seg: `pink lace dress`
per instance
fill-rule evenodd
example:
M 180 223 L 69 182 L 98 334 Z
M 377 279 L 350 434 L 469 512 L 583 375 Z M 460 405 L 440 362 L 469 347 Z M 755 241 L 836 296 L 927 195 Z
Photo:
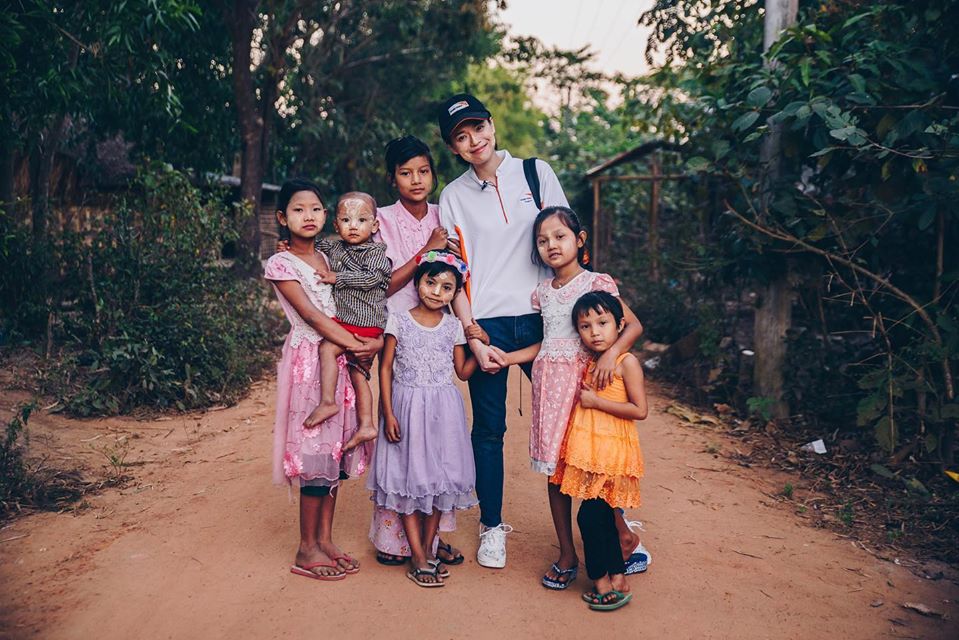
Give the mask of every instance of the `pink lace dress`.
M 343 479 L 362 474 L 370 462 L 372 447 L 370 442 L 343 453 L 342 446 L 356 430 L 355 398 L 346 368 L 345 357 L 338 359 L 339 374 L 335 399 L 341 409 L 337 415 L 315 429 L 303 429 L 303 421 L 320 402 L 321 392 L 320 367 L 318 345 L 324 338 L 303 320 L 274 284 L 275 291 L 285 314 L 291 325 L 291 330 L 285 341 L 278 367 L 276 412 L 273 453 L 273 482 L 298 487 L 305 485 L 335 487 Z M 318 283 L 312 266 L 290 252 L 282 252 L 271 257 L 266 263 L 264 278 L 273 281 L 298 281 L 314 306 L 331 318 L 336 314 L 330 285 Z
M 401 266 L 414 257 L 428 240 L 434 228 L 440 226 L 439 207 L 434 204 L 428 204 L 427 215 L 418 221 L 399 201 L 377 210 L 377 217 L 381 225 L 376 240 L 387 245 L 386 254 L 393 262 L 394 268 Z M 378 551 L 391 555 L 409 557 L 411 553 L 402 523 L 396 512 L 374 505 L 369 534 L 369 538 Z M 418 305 L 418 298 L 414 284 L 410 283 L 387 299 L 388 313 L 404 312 Z M 455 510 L 442 513 L 439 526 L 440 531 L 447 532 L 454 531 L 456 527 Z M 438 539 L 438 535 L 434 542 L 434 552 Z
M 544 339 L 532 369 L 532 412 L 529 448 L 532 470 L 551 476 L 555 471 L 560 449 L 572 410 L 578 398 L 580 385 L 589 357 L 572 323 L 571 314 L 576 300 L 587 292 L 601 290 L 619 296 L 619 291 L 613 279 L 607 274 L 584 271 L 560 288 L 553 288 L 553 277 L 541 282 L 532 293 L 532 304 L 543 316 Z
M 419 221 L 398 201 L 392 205 L 379 208 L 377 212 L 380 228 L 376 240 L 386 244 L 386 256 L 392 260 L 394 269 L 403 265 L 416 255 L 428 240 L 433 230 L 440 226 L 439 207 L 434 204 L 427 204 L 427 214 Z M 387 308 L 390 313 L 397 311 L 402 312 L 415 307 L 419 301 L 414 283 L 410 282 L 387 299 Z

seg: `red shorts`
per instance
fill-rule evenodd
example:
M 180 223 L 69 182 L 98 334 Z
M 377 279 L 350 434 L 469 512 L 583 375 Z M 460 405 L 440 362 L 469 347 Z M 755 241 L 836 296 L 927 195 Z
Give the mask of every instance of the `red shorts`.
M 335 321 L 351 333 L 364 338 L 378 338 L 383 334 L 384 330 L 378 327 L 368 327 L 358 326 L 346 323 L 335 317 L 332 319 Z

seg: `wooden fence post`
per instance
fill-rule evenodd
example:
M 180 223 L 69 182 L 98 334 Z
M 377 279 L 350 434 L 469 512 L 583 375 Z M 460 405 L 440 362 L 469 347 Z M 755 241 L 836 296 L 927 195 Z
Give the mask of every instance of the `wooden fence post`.
M 602 215 L 600 209 L 600 181 L 597 177 L 591 180 L 593 193 L 593 223 L 592 252 L 591 261 L 595 270 L 599 261 L 599 246 L 601 242 L 601 231 L 602 227 L 601 220 Z
M 652 282 L 658 283 L 660 279 L 659 253 L 658 249 L 659 225 L 659 205 L 661 185 L 661 172 L 660 161 L 658 152 L 653 152 L 650 163 L 652 177 L 648 219 L 649 228 L 648 233 L 648 248 L 650 259 L 650 277 Z

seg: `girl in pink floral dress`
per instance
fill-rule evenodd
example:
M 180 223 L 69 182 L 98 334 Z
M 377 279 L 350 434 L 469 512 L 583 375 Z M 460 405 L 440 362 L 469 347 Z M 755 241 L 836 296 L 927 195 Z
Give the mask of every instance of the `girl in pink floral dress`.
M 555 472 L 560 449 L 572 410 L 579 396 L 580 385 L 590 357 L 572 323 L 571 314 L 576 300 L 586 292 L 601 290 L 619 296 L 618 288 L 610 275 L 588 271 L 583 267 L 588 261 L 585 247 L 586 235 L 576 214 L 568 207 L 552 206 L 541 211 L 534 222 L 532 260 L 553 270 L 554 276 L 540 283 L 532 294 L 533 307 L 540 310 L 543 317 L 543 343 L 504 355 L 509 365 L 533 361 L 532 378 L 533 391 L 529 449 L 532 469 L 549 477 Z M 572 538 L 571 499 L 558 491 L 557 486 L 547 483 L 550 508 L 560 547 L 560 556 L 543 578 L 543 585 L 552 589 L 564 589 L 577 577 L 578 560 Z M 624 303 L 626 325 L 613 347 L 597 360 L 593 382 L 600 390 L 610 383 L 616 367 L 616 358 L 629 350 L 642 333 L 642 324 Z M 617 525 L 623 533 L 623 541 L 631 552 L 638 539 L 623 523 Z
M 336 546 L 331 538 L 337 488 L 341 480 L 362 474 L 371 459 L 371 442 L 347 451 L 343 447 L 357 429 L 354 396 L 346 370 L 345 357 L 340 356 L 336 400 L 341 409 L 335 417 L 315 428 L 305 428 L 302 423 L 320 400 L 319 343 L 325 339 L 333 340 L 360 360 L 370 361 L 383 345 L 382 339 L 360 340 L 332 320 L 336 312 L 330 285 L 320 283 L 315 273 L 330 269 L 324 255 L 315 250 L 314 240 L 324 225 L 326 214 L 316 185 L 304 180 L 291 180 L 284 184 L 279 195 L 277 219 L 290 233 L 288 249 L 271 257 L 266 264 L 264 277 L 272 283 L 292 329 L 283 346 L 281 361 L 278 367 L 276 417 L 274 431 L 273 482 L 298 487 L 300 494 L 300 542 L 291 573 L 320 580 L 339 580 L 359 570 L 359 563 Z

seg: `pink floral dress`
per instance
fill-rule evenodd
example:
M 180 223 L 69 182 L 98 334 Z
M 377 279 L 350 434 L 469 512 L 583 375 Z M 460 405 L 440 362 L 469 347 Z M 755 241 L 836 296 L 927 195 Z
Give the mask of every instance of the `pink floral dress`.
M 342 446 L 357 429 L 354 394 L 343 355 L 338 361 L 339 375 L 335 397 L 341 412 L 315 429 L 304 429 L 303 421 L 320 402 L 321 392 L 320 365 L 318 349 L 322 336 L 306 323 L 274 284 L 275 291 L 285 314 L 291 325 L 291 330 L 285 341 L 278 367 L 276 413 L 273 454 L 273 481 L 277 484 L 288 484 L 298 487 L 306 485 L 336 487 L 342 479 L 362 474 L 371 460 L 372 443 L 361 445 L 346 453 L 342 452 Z M 318 283 L 313 267 L 292 253 L 282 252 L 271 257 L 266 263 L 264 277 L 272 282 L 293 280 L 298 281 L 314 306 L 329 317 L 336 316 L 331 285 Z
M 580 386 L 589 357 L 571 320 L 572 309 L 577 299 L 587 292 L 601 290 L 619 296 L 618 288 L 612 278 L 606 274 L 583 271 L 562 287 L 553 288 L 553 277 L 540 283 L 532 294 L 533 307 L 540 310 L 543 317 L 544 338 L 532 369 L 532 412 L 529 448 L 532 470 L 551 476 L 555 471 L 560 449 L 572 410 L 578 398 Z

